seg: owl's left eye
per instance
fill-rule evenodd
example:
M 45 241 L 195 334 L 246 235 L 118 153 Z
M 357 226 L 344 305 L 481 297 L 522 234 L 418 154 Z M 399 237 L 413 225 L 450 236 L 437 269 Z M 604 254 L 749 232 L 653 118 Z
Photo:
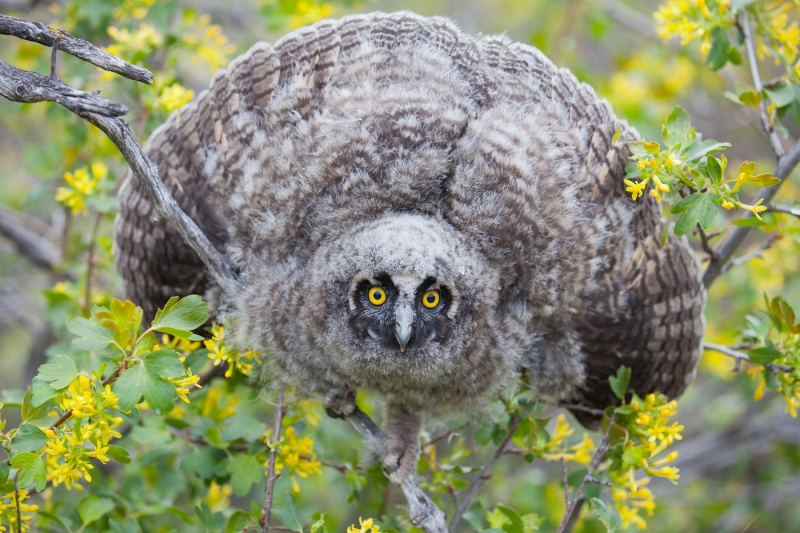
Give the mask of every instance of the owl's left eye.
M 422 302 L 425 307 L 429 309 L 433 309 L 439 304 L 440 298 L 439 291 L 435 290 L 430 290 L 423 294 L 422 298 Z
M 382 287 L 374 286 L 369 289 L 368 295 L 370 302 L 374 305 L 379 306 L 386 302 L 386 293 Z

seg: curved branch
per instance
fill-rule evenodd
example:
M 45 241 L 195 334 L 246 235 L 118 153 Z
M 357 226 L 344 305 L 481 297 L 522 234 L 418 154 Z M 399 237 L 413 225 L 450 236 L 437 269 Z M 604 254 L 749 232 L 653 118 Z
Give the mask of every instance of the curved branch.
M 42 23 L 36 23 L 10 16 L 0 14 L 0 34 L 8 35 L 47 46 L 52 47 L 57 38 L 59 49 L 107 71 L 114 72 L 132 80 L 148 84 L 153 84 L 153 73 L 144 68 L 133 65 L 96 47 L 87 41 L 77 38 L 62 30 L 52 28 Z
M 52 271 L 61 263 L 61 253 L 58 247 L 48 239 L 28 227 L 10 210 L 0 205 L 0 232 L 16 244 L 18 251 L 28 258 L 36 265 Z

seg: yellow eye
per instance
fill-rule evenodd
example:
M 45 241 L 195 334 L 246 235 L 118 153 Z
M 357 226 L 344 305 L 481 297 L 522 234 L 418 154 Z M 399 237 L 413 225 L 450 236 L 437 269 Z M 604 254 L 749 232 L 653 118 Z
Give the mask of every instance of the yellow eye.
M 372 304 L 379 306 L 386 302 L 386 293 L 382 287 L 374 286 L 369 289 L 369 299 Z
M 430 290 L 425 293 L 422 298 L 422 302 L 425 307 L 431 309 L 435 308 L 438 304 L 440 300 L 440 296 L 438 290 Z

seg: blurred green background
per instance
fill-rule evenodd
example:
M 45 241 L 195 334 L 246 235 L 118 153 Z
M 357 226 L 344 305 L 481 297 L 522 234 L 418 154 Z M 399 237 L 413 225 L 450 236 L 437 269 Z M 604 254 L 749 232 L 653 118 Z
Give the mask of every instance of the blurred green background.
M 775 164 L 768 143 L 759 129 L 755 111 L 727 101 L 721 94 L 749 76 L 746 67 L 728 66 L 714 74 L 703 66 L 699 46 L 660 41 L 652 17 L 660 2 L 608 0 L 407 0 L 312 2 L 293 0 L 250 0 L 165 2 L 88 0 L 58 3 L 0 0 L 0 12 L 64 28 L 98 45 L 118 47 L 116 53 L 156 72 L 156 84 L 150 88 L 104 73 L 62 53 L 59 74 L 75 88 L 95 89 L 130 106 L 129 122 L 142 141 L 187 93 L 164 91 L 175 84 L 196 94 L 205 88 L 214 71 L 259 40 L 274 42 L 291 29 L 325 18 L 360 12 L 410 10 L 425 16 L 446 15 L 469 33 L 505 33 L 512 39 L 537 46 L 555 62 L 588 83 L 647 138 L 660 139 L 660 123 L 677 103 L 688 109 L 695 127 L 706 136 L 733 144 L 727 154 L 733 166 L 750 159 L 767 171 Z M 87 301 L 101 301 L 107 294 L 122 296 L 111 256 L 114 190 L 125 169 L 110 143 L 67 112 L 55 105 L 21 105 L 0 100 L 0 207 L 51 243 L 60 260 L 54 270 L 32 264 L 12 241 L 0 235 L 0 389 L 24 389 L 64 334 L 63 322 L 84 296 L 87 255 L 93 255 L 93 282 Z M 783 399 L 771 393 L 754 403 L 755 382 L 745 373 L 732 373 L 732 360 L 706 352 L 694 383 L 680 401 L 678 418 L 686 427 L 679 450 L 680 484 L 654 479 L 657 508 L 646 529 L 655 532 L 740 532 L 757 516 L 750 531 L 777 532 L 800 531 L 800 423 L 786 414 Z M 728 345 L 737 343 L 747 315 L 759 315 L 765 293 L 800 305 L 800 258 L 795 238 L 781 237 L 761 257 L 729 271 L 712 287 L 707 312 L 708 340 Z M 565 510 L 558 463 L 527 463 L 512 454 L 501 459 L 479 496 L 488 510 L 500 502 L 546 519 L 541 531 L 552 531 Z M 341 532 L 361 516 L 380 517 L 405 504 L 400 493 L 373 475 L 355 503 L 347 503 L 352 486 L 336 469 L 324 468 L 322 474 L 300 480 L 300 513 L 329 512 Z M 66 173 L 102 159 L 111 168 L 89 216 L 69 212 L 54 199 Z M 361 444 L 348 425 L 328 418 L 317 404 L 309 407 L 316 415 L 301 423 L 314 440 L 318 458 L 336 461 L 356 457 Z M 0 36 L 0 58 L 20 68 L 47 73 L 50 48 Z M 149 466 L 164 475 L 176 467 L 156 433 L 132 435 L 142 454 L 152 454 Z M 239 383 L 225 386 L 238 403 L 235 410 L 268 421 L 269 405 L 251 388 Z M 182 482 L 177 473 L 174 478 L 149 487 L 145 478 L 139 488 L 153 498 L 174 499 Z M 791 203 L 798 197 L 797 182 L 784 184 L 779 198 Z M 219 492 L 204 496 L 211 507 L 226 507 L 230 496 Z M 244 498 L 234 498 L 231 504 L 249 510 L 250 500 L 258 500 L 260 487 Z M 575 531 L 603 531 L 598 521 L 586 520 Z M 755 248 L 764 234 L 753 234 L 740 253 Z M 278 480 L 278 495 L 291 488 L 289 478 Z M 151 24 L 159 38 L 141 32 L 142 24 Z M 385 493 L 388 503 L 378 504 L 372 493 Z M 109 25 L 130 32 L 113 38 Z M 718 214 L 715 228 L 722 228 L 728 221 Z

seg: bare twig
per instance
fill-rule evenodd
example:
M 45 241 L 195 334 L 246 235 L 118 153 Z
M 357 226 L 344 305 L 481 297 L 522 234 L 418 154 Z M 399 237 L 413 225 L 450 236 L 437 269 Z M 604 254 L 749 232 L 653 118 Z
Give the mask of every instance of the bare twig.
M 36 265 L 49 270 L 53 270 L 61 263 L 61 254 L 59 248 L 48 239 L 32 229 L 12 211 L 7 208 L 0 206 L 0 232 L 16 244 L 18 251 L 29 259 Z
M 16 68 L 0 59 L 0 95 L 11 101 L 23 103 L 34 103 L 47 101 L 59 103 L 74 113 L 83 111 L 92 112 L 114 117 L 126 114 L 128 110 L 126 106 L 100 96 L 95 93 L 76 90 L 57 79 Z
M 429 446 L 434 444 L 443 439 L 448 438 L 467 426 L 470 422 L 468 421 L 461 424 L 455 428 L 449 429 L 438 434 L 433 437 L 421 445 L 419 449 L 424 449 Z
M 399 484 L 409 505 L 409 514 L 412 524 L 423 529 L 428 533 L 447 533 L 445 518 L 444 512 L 435 505 L 428 495 L 419 488 L 414 475 L 410 475 Z M 381 459 L 387 455 L 388 438 L 372 419 L 357 407 L 346 418 L 361 436 L 367 446 Z
M 736 365 L 733 371 L 738 371 L 741 361 L 744 361 L 753 365 L 758 365 L 768 369 L 774 373 L 787 372 L 791 372 L 795 370 L 794 367 L 772 363 L 768 363 L 761 365 L 752 361 L 749 355 L 726 346 L 713 343 L 704 342 L 703 347 L 704 349 L 718 352 L 733 358 L 736 360 Z
M 153 74 L 149 70 L 133 65 L 98 48 L 86 41 L 75 37 L 63 30 L 51 28 L 45 24 L 26 21 L 18 18 L 0 14 L 0 33 L 51 47 L 57 40 L 59 49 L 90 63 L 104 70 L 111 71 L 138 82 L 153 84 Z
M 740 246 L 750 229 L 749 227 L 737 226 L 732 229 L 715 250 L 718 257 L 711 259 L 704 273 L 703 282 L 706 288 L 721 274 L 725 264 L 729 261 L 736 249 Z M 786 180 L 800 161 L 800 142 L 797 142 L 787 154 L 780 158 L 773 175 L 782 180 L 780 184 L 772 187 L 762 187 L 758 192 L 755 202 L 763 198 L 763 203 L 768 205 L 772 199 L 777 193 L 781 184 Z M 747 212 L 743 219 L 754 217 L 753 213 Z
M 14 485 L 15 501 L 16 511 L 17 533 L 22 533 L 21 509 L 21 505 L 19 493 L 18 482 L 18 474 L 14 478 Z
M 750 29 L 749 20 L 746 9 L 742 9 L 740 15 L 738 27 L 743 38 L 745 46 L 753 82 L 756 93 L 760 94 L 763 89 Z M 776 159 L 780 160 L 785 154 L 784 150 L 777 132 L 770 123 L 764 101 L 759 104 L 759 116 L 761 121 L 762 127 L 770 142 Z
M 268 476 L 265 491 L 264 502 L 259 522 L 262 528 L 262 533 L 268 533 L 270 516 L 273 499 L 274 484 L 276 479 L 276 474 L 275 467 L 278 443 L 280 438 L 280 433 L 283 415 L 284 386 L 281 385 L 278 392 L 273 423 L 272 445 L 270 446 L 269 457 Z
M 616 411 L 612 413 L 602 440 L 588 468 L 587 473 L 580 484 L 571 497 L 567 494 L 568 504 L 566 512 L 557 530 L 557 533 L 564 533 L 576 508 L 576 504 L 580 501 L 580 497 L 587 483 L 594 481 L 593 474 L 595 470 L 604 458 L 605 455 L 611 447 L 609 441 L 610 431 L 615 421 Z
M 756 250 L 736 258 L 730 260 L 730 262 L 726 264 L 722 270 L 722 274 L 726 272 L 731 268 L 744 264 L 760 256 L 764 251 L 768 250 L 777 239 L 780 238 L 780 234 L 776 232 L 768 235 L 761 243 Z
M 571 503 L 571 499 L 570 495 L 568 477 L 568 470 L 565 459 L 561 456 L 560 461 L 562 472 L 562 477 L 564 493 L 565 500 L 565 504 L 568 509 Z
M 574 410 L 579 411 L 586 412 L 593 415 L 600 416 L 604 415 L 604 411 L 601 409 L 592 408 L 587 406 L 576 404 L 571 404 L 560 402 L 552 404 L 558 407 L 570 410 Z
M 745 527 L 742 531 L 741 533 L 747 533 L 752 527 L 761 515 L 761 513 L 758 513 Z
M 800 218 L 800 207 L 791 206 L 785 205 L 768 205 L 768 211 L 789 214 L 796 217 Z
M 88 309 L 91 304 L 91 291 L 92 277 L 94 269 L 94 256 L 96 245 L 97 235 L 102 217 L 102 213 L 98 213 L 95 220 L 88 252 L 86 280 L 85 284 L 84 307 Z
M 711 260 L 717 257 L 717 255 L 712 246 L 710 245 L 708 236 L 700 225 L 698 224 L 696 229 L 701 239 L 701 244 L 703 249 L 708 255 Z
M 458 507 L 449 525 L 449 530 L 451 533 L 455 531 L 463 514 L 477 494 L 483 482 L 491 476 L 491 471 L 494 465 L 503 454 L 510 441 L 520 424 L 522 419 L 516 415 L 511 418 L 506 436 L 490 459 L 483 468 L 473 480 L 470 487 L 469 492 Z

